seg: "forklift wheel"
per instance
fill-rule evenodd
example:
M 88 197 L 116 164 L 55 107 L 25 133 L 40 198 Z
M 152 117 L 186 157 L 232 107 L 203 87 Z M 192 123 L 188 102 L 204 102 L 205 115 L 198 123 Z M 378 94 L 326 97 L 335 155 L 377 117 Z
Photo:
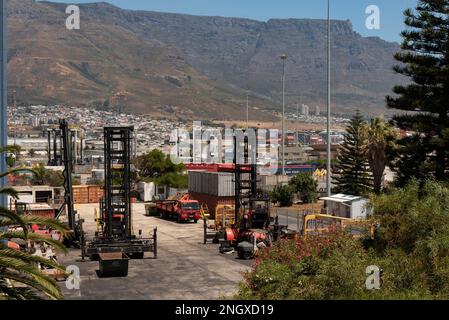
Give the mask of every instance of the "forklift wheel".
M 239 258 L 243 260 L 251 260 L 253 256 L 251 252 L 246 251 L 242 250 L 239 250 L 238 255 Z

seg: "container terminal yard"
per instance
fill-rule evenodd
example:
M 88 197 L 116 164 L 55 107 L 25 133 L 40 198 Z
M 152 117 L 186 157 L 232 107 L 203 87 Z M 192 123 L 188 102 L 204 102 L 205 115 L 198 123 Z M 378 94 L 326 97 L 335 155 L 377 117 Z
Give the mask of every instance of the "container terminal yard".
M 307 236 L 319 229 L 305 227 L 305 221 L 317 223 L 326 219 L 351 222 L 367 216 L 363 205 L 367 199 L 339 195 L 308 205 L 299 204 L 289 208 L 274 207 L 267 194 L 275 186 L 289 181 L 289 175 L 270 175 L 269 167 L 250 161 L 257 153 L 258 148 L 250 143 L 249 134 L 239 138 L 235 135 L 231 144 L 234 163 L 221 164 L 205 163 L 187 163 L 183 169 L 188 180 L 187 189 L 173 188 L 153 182 L 137 182 L 131 178 L 136 172 L 136 156 L 133 152 L 135 143 L 133 127 L 105 127 L 103 134 L 103 161 L 90 167 L 92 177 L 100 177 L 101 184 L 93 185 L 74 184 L 75 172 L 86 166 L 77 127 L 71 126 L 65 119 L 61 119 L 58 126 L 48 130 L 48 162 L 45 167 L 48 172 L 59 172 L 63 179 L 62 188 L 34 184 L 26 174 L 16 178 L 28 181 L 28 186 L 18 187 L 18 198 L 9 200 L 10 209 L 21 214 L 55 218 L 66 224 L 70 231 L 69 235 L 57 237 L 51 228 L 36 229 L 39 233 L 52 235 L 61 241 L 70 249 L 66 255 L 54 254 L 53 258 L 63 265 L 76 270 L 78 286 L 67 286 L 67 276 L 51 269 L 47 270 L 59 283 L 65 299 L 170 299 L 219 299 L 233 296 L 246 271 L 253 265 L 255 252 L 282 239 Z M 319 179 L 323 171 L 304 165 L 289 166 L 308 171 Z M 322 207 L 326 203 L 327 210 L 332 210 L 332 216 Z
M 184 1 L 81 1 L 77 5 L 68 1 L 0 0 L 0 251 L 0 312 L 22 313 L 19 304 L 6 305 L 3 301 L 25 300 L 40 303 L 22 310 L 38 315 L 60 317 L 95 301 L 93 308 L 104 319 L 106 310 L 129 317 L 130 310 L 143 310 L 148 315 L 161 310 L 164 319 L 223 318 L 286 318 L 303 312 L 353 314 L 345 303 L 322 308 L 314 302 L 353 300 L 449 300 L 449 125 L 449 0 L 349 1 L 246 0 Z M 124 305 L 138 299 L 140 307 Z

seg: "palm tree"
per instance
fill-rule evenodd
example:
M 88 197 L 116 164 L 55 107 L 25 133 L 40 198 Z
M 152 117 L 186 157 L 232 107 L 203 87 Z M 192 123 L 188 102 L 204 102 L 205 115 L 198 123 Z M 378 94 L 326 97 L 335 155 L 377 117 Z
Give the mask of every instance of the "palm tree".
M 68 231 L 66 226 L 57 220 L 30 216 L 21 216 L 5 208 L 0 206 L 0 300 L 17 300 L 40 299 L 46 297 L 52 299 L 62 299 L 63 297 L 60 289 L 56 281 L 49 276 L 44 274 L 38 267 L 37 264 L 59 270 L 65 273 L 65 267 L 53 261 L 34 255 L 29 251 L 20 251 L 9 249 L 7 244 L 9 239 L 20 239 L 37 243 L 44 243 L 49 245 L 62 252 L 68 251 L 61 242 L 46 237 L 35 233 L 30 232 L 30 225 L 44 226 L 58 231 L 66 235 Z M 0 188 L 0 195 L 8 195 L 17 200 L 17 192 L 12 188 L 8 187 Z M 0 178 L 4 178 L 8 175 L 20 171 L 24 169 L 16 169 L 0 174 Z M 1 153 L 5 149 L 0 149 Z
M 387 163 L 386 149 L 393 141 L 396 135 L 393 127 L 384 120 L 380 118 L 374 118 L 367 128 L 367 140 L 368 146 L 367 151 L 370 169 L 371 169 L 373 177 L 373 186 L 374 192 L 379 193 L 381 192 L 384 173 Z

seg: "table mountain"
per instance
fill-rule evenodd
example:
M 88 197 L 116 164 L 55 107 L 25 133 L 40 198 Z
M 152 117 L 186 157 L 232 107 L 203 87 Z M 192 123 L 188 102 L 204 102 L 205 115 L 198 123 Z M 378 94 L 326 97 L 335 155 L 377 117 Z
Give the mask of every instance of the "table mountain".
M 21 103 L 65 104 L 152 114 L 156 115 L 225 120 L 245 117 L 246 92 L 250 95 L 251 106 L 257 109 L 251 116 L 263 119 L 270 119 L 272 114 L 261 110 L 281 109 L 282 65 L 280 55 L 285 52 L 289 57 L 286 68 L 288 108 L 296 110 L 296 103 L 305 103 L 311 106 L 320 105 L 324 111 L 326 96 L 326 21 L 305 19 L 270 20 L 266 22 L 237 18 L 210 17 L 140 11 L 124 10 L 106 3 L 81 4 L 81 30 L 66 30 L 66 4 L 25 0 L 8 0 L 8 65 L 10 90 L 16 90 L 18 99 Z M 354 31 L 350 21 L 336 21 L 332 22 L 332 83 L 334 111 L 347 114 L 358 108 L 367 114 L 385 113 L 384 98 L 394 85 L 405 80 L 392 72 L 393 54 L 399 50 L 398 44 L 371 37 L 363 37 Z

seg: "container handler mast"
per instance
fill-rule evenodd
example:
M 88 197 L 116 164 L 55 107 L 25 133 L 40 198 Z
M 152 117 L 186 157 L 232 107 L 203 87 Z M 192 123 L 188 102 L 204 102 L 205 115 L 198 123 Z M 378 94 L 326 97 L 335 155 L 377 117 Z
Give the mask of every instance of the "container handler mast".
M 88 242 L 83 246 L 82 255 L 97 260 L 102 253 L 120 253 L 124 254 L 130 258 L 142 259 L 145 252 L 152 252 L 156 258 L 157 254 L 157 228 L 154 229 L 152 235 L 148 238 L 143 238 L 141 229 L 137 237 L 134 233 L 132 223 L 131 186 L 131 151 L 133 135 L 133 127 L 106 127 L 104 130 L 104 153 L 105 179 L 104 190 L 105 194 L 100 207 L 100 215 L 97 221 L 101 227 L 99 232 L 97 232 L 94 239 Z
M 234 226 L 225 229 L 225 240 L 222 244 L 220 251 L 226 250 L 226 246 L 231 246 L 236 247 L 239 258 L 246 259 L 250 259 L 253 255 L 256 245 L 262 243 L 267 246 L 271 245 L 272 239 L 272 232 L 270 232 L 270 204 L 269 197 L 265 194 L 259 191 L 257 187 L 257 140 L 251 145 L 248 134 L 244 131 L 243 136 L 243 141 L 239 141 L 236 135 L 234 138 L 234 168 L 235 200 L 234 206 L 235 210 Z
M 53 134 L 55 135 L 55 142 L 58 137 L 61 139 L 60 148 L 60 152 L 57 152 L 56 141 L 54 144 L 54 148 L 53 159 L 50 159 L 49 164 L 60 165 L 59 160 L 64 167 L 63 173 L 64 181 L 63 188 L 64 186 L 64 201 L 56 215 L 56 219 L 60 219 L 65 214 L 67 218 L 68 227 L 71 231 L 71 235 L 65 238 L 66 245 L 71 246 L 80 247 L 84 241 L 84 234 L 82 225 L 84 221 L 82 219 L 76 220 L 76 212 L 74 209 L 73 196 L 72 179 L 73 167 L 74 163 L 72 155 L 72 136 L 69 130 L 69 125 L 65 119 L 60 119 L 59 124 L 59 130 L 53 130 Z M 49 133 L 49 151 L 50 149 L 50 131 Z M 49 152 L 49 158 L 51 153 Z

